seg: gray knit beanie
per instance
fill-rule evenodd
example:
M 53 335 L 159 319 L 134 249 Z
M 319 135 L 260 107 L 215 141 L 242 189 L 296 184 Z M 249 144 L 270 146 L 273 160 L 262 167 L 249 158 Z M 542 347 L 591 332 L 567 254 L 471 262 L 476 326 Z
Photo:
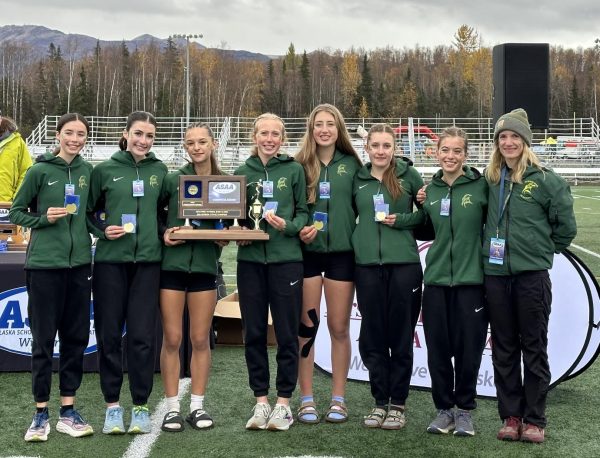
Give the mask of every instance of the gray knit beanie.
M 495 142 L 502 131 L 509 130 L 516 132 L 520 136 L 521 136 L 527 145 L 531 147 L 532 137 L 532 132 L 529 126 L 528 116 L 525 110 L 521 108 L 517 108 L 501 116 L 495 124 L 494 139 Z

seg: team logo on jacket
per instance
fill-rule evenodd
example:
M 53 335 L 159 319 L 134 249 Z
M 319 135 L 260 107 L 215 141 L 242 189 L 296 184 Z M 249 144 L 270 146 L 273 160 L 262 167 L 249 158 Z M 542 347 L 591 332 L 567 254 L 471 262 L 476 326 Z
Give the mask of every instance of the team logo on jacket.
M 468 206 L 466 205 L 471 205 L 473 204 L 472 200 L 471 202 L 472 194 L 465 194 L 462 198 L 461 202 L 461 206 L 465 208 Z
M 82 188 L 87 187 L 86 178 L 85 176 L 80 176 L 78 182 L 79 189 L 80 188 Z
M 158 182 L 158 178 L 157 175 L 151 175 L 149 181 L 149 185 L 152 187 L 157 187 L 159 186 Z
M 532 198 L 532 191 L 534 191 L 537 187 L 538 189 L 538 184 L 535 182 L 531 180 L 525 180 L 523 189 L 521 192 L 521 198 L 528 200 Z
M 285 177 L 281 177 L 280 179 L 279 177 L 277 184 L 277 188 L 278 190 L 282 190 L 283 188 L 287 188 L 287 183 L 286 185 L 287 178 Z
M 339 164 L 337 169 L 337 173 L 340 177 L 341 176 L 349 173 L 347 171 L 346 169 L 346 165 L 344 164 Z

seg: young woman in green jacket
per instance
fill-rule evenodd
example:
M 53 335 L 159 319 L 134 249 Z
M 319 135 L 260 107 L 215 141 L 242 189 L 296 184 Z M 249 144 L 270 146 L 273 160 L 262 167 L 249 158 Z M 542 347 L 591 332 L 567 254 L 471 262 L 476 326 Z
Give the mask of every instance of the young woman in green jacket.
M 304 263 L 303 309 L 300 331 L 301 356 L 299 370 L 299 382 L 301 394 L 301 403 L 297 417 L 300 422 L 310 424 L 319 423 L 320 417 L 313 395 L 314 343 L 319 325 L 321 300 L 323 293 L 327 304 L 327 324 L 331 340 L 332 380 L 332 394 L 325 421 L 336 423 L 347 421 L 348 415 L 344 396 L 351 355 L 350 330 L 350 318 L 354 293 L 354 254 L 352 250 L 351 238 L 356 222 L 356 215 L 352 200 L 352 187 L 354 176 L 363 164 L 352 146 L 343 117 L 337 108 L 329 104 L 321 104 L 313 110 L 307 120 L 307 129 L 302 141 L 301 147 L 295 158 L 304 168 L 307 179 L 307 197 L 309 212 L 309 224 L 300 231 Z
M 119 402 L 123 376 L 122 336 L 125 329 L 127 341 L 127 365 L 130 391 L 133 403 L 129 433 L 150 433 L 151 424 L 147 401 L 152 391 L 155 361 L 156 321 L 159 308 L 158 302 L 161 254 L 161 242 L 159 238 L 157 214 L 161 188 L 168 169 L 151 151 L 156 131 L 156 120 L 149 112 L 137 111 L 130 114 L 119 145 L 120 150 L 94 168 L 88 205 L 88 219 L 90 231 L 98 238 L 95 251 L 93 287 L 95 324 L 98 344 L 100 383 L 107 406 L 103 434 L 125 434 L 123 408 Z M 96 217 L 99 212 L 105 213 L 105 220 Z
M 396 141 L 393 129 L 387 124 L 375 124 L 369 131 L 367 139 L 367 151 L 370 161 L 355 175 L 353 195 L 359 218 L 352 237 L 356 264 L 355 280 L 358 304 L 362 319 L 359 340 L 360 355 L 369 372 L 371 391 L 376 407 L 363 419 L 363 426 L 371 428 L 398 429 L 404 427 L 406 421 L 404 413 L 412 373 L 414 332 L 420 309 L 421 301 L 422 270 L 416 243 L 412 230 L 423 223 L 424 215 L 420 212 L 413 212 L 416 194 L 424 183 L 410 161 L 394 157 Z
M 32 423 L 25 435 L 25 441 L 46 441 L 50 430 L 48 406 L 52 374 L 52 362 L 57 332 L 60 340 L 59 351 L 60 410 L 57 431 L 76 437 L 91 435 L 94 431 L 74 407 L 76 392 L 82 381 L 84 352 L 88 344 L 90 328 L 91 271 L 91 242 L 86 223 L 85 206 L 88 196 L 92 166 L 79 155 L 87 140 L 90 126 L 84 117 L 76 113 L 62 115 L 57 124 L 56 137 L 59 145 L 54 152 L 41 155 L 29 170 L 13 202 L 9 216 L 13 223 L 32 229 L 25 265 L 28 300 L 29 324 L 32 336 L 32 387 L 36 408 Z
M 289 156 L 278 153 L 285 140 L 285 129 L 283 121 L 275 114 L 267 113 L 258 117 L 254 123 L 252 138 L 255 144 L 250 157 L 235 171 L 235 175 L 245 175 L 247 179 L 247 207 L 256 199 L 268 206 L 260 223 L 260 228 L 266 231 L 270 237 L 268 241 L 241 242 L 238 252 L 237 279 L 244 334 L 245 354 L 250 386 L 256 399 L 253 416 L 247 421 L 246 429 L 287 430 L 294 423 L 289 403 L 297 382 L 299 351 L 298 333 L 302 303 L 303 268 L 302 255 L 298 234 L 308 221 L 308 212 L 306 204 L 306 183 L 303 168 Z M 272 315 L 277 345 L 277 375 L 276 380 L 277 398 L 275 406 L 272 410 L 268 400 L 270 378 L 267 345 L 268 315 L 269 308 Z
M 426 430 L 431 433 L 446 434 L 454 430 L 454 436 L 471 436 L 475 434 L 471 413 L 476 406 L 476 393 L 478 373 L 487 334 L 488 323 L 483 290 L 483 269 L 480 257 L 482 242 L 482 231 L 487 209 L 488 187 L 485 178 L 475 169 L 467 166 L 468 142 L 467 135 L 462 129 L 450 127 L 443 130 L 439 137 L 436 153 L 441 169 L 435 174 L 427 188 L 427 197 L 422 208 L 435 231 L 435 239 L 427 252 L 422 309 L 423 327 L 427 344 L 427 357 L 432 386 L 432 396 L 438 414 Z
M 205 429 L 213 426 L 213 421 L 204 408 L 204 399 L 210 371 L 211 359 L 209 334 L 217 298 L 217 266 L 221 248 L 216 242 L 197 240 L 171 240 L 170 235 L 184 224 L 184 220 L 178 217 L 179 179 L 181 175 L 221 175 L 215 155 L 217 146 L 212 129 L 206 123 L 193 123 L 186 130 L 183 145 L 189 157 L 189 162 L 177 171 L 166 176 L 161 200 L 168 203 L 168 209 L 161 270 L 160 289 L 160 304 L 163 333 L 161 356 L 161 373 L 168 408 L 162 423 L 162 430 L 174 432 L 184 430 L 184 420 L 180 413 L 178 394 L 180 367 L 180 348 L 182 341 L 183 314 L 187 302 L 192 349 L 191 364 L 191 390 L 190 413 L 185 420 L 195 429 Z M 215 220 L 193 220 L 192 225 L 198 229 L 215 229 Z

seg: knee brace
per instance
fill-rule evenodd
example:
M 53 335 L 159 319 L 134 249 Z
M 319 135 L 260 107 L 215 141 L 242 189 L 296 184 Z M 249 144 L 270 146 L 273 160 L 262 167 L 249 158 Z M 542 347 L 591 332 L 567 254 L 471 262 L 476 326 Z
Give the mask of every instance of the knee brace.
M 317 332 L 319 325 L 319 319 L 316 312 L 316 309 L 310 309 L 307 313 L 308 316 L 313 325 L 314 326 L 310 327 L 301 322 L 299 330 L 299 337 L 309 339 L 302 347 L 301 352 L 301 356 L 305 358 L 309 355 L 311 349 L 316 339 Z

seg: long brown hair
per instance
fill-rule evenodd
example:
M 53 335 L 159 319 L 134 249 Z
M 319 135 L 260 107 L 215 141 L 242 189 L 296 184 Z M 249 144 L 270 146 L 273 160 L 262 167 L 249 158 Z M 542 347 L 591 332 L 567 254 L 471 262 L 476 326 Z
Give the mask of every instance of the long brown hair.
M 144 111 L 133 111 L 127 118 L 125 130 L 129 131 L 134 123 L 138 121 L 145 122 L 152 124 L 156 129 L 157 125 L 157 121 L 152 114 Z M 121 151 L 127 151 L 127 140 L 123 135 L 119 142 L 119 147 Z
M 256 118 L 253 124 L 253 128 L 251 138 L 254 142 L 254 138 L 258 131 L 258 125 L 260 121 L 265 120 L 278 120 L 281 124 L 281 144 L 285 143 L 286 139 L 286 134 L 284 121 L 280 117 L 275 114 L 267 112 L 262 114 Z M 258 147 L 255 143 L 250 152 L 250 156 L 258 156 Z
M 367 140 L 367 146 L 370 145 L 372 134 L 377 133 L 386 133 L 392 136 L 393 154 L 389 166 L 384 172 L 382 179 L 382 182 L 394 200 L 396 200 L 402 195 L 402 188 L 398 179 L 396 176 L 396 159 L 395 155 L 396 149 L 396 135 L 392 127 L 386 123 L 374 124 L 368 131 Z
M 321 168 L 319 159 L 317 155 L 317 145 L 313 135 L 315 119 L 318 113 L 323 112 L 327 112 L 333 116 L 338 134 L 335 146 L 341 153 L 354 157 L 359 165 L 362 165 L 360 158 L 353 147 L 350 138 L 343 116 L 339 110 L 333 105 L 325 103 L 321 104 L 314 108 L 307 119 L 307 125 L 305 133 L 302 139 L 300 149 L 293 158 L 302 165 L 305 171 L 307 186 L 307 203 L 314 203 L 316 199 L 316 191 L 320 174 Z
M 206 130 L 208 135 L 212 141 L 214 146 L 215 142 L 215 137 L 213 132 L 211 128 L 207 123 L 201 122 L 194 122 L 187 126 L 184 135 L 184 143 L 185 141 L 185 135 L 191 130 L 195 128 L 200 128 Z M 215 156 L 215 147 L 211 152 L 210 159 L 211 175 L 224 175 L 218 164 L 217 158 Z M 191 163 L 190 161 L 187 162 Z

